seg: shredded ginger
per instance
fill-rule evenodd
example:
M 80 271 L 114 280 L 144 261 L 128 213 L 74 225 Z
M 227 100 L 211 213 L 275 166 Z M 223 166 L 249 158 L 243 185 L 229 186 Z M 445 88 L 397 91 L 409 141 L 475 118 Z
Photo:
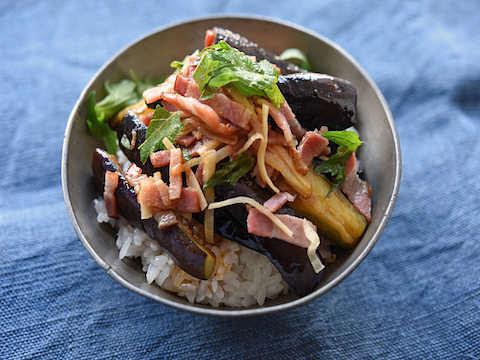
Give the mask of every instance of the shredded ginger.
M 317 249 L 320 244 L 320 240 L 318 235 L 314 226 L 311 222 L 306 219 L 303 219 L 303 227 L 305 235 L 310 242 L 310 244 L 307 249 L 307 254 L 310 262 L 315 272 L 315 273 L 319 273 L 325 267 L 318 256 L 316 252 Z

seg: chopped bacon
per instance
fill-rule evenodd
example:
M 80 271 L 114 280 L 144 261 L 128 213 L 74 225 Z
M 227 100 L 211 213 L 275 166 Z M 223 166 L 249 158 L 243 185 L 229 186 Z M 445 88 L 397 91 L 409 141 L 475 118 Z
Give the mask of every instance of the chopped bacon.
M 200 206 L 199 197 L 197 191 L 189 187 L 182 189 L 180 198 L 174 202 L 171 202 L 167 197 L 168 203 L 164 201 L 165 197 L 162 193 L 164 193 L 164 182 L 156 181 L 152 178 L 149 178 L 141 183 L 139 194 L 137 195 L 137 199 L 141 206 L 149 209 L 152 211 L 156 212 L 168 210 L 176 210 L 189 213 L 196 213 L 201 211 Z
M 198 182 L 200 186 L 203 186 L 203 169 L 204 165 L 202 161 L 197 167 L 196 171 L 195 172 L 195 177 L 196 177 Z
M 354 152 L 352 154 L 345 164 L 345 179 L 341 187 L 342 192 L 345 194 L 357 210 L 363 215 L 364 215 L 368 222 L 371 222 L 371 188 L 369 184 L 358 176 L 358 163 Z
M 183 110 L 196 116 L 213 132 L 221 135 L 230 136 L 236 132 L 236 129 L 230 124 L 223 123 L 217 113 L 209 106 L 192 97 L 184 97 L 178 94 L 164 93 L 161 99 L 177 107 L 178 109 Z
M 189 78 L 180 74 L 177 74 L 174 87 L 174 91 L 183 96 L 188 97 L 192 97 L 198 99 L 200 96 L 200 91 L 197 84 L 196 83 L 193 78 Z
M 276 212 L 277 211 L 281 208 L 288 202 L 290 202 L 294 201 L 296 196 L 286 192 L 281 192 L 274 195 L 266 201 L 263 205 L 272 212 Z
M 163 180 L 160 172 L 156 172 L 154 175 L 155 183 L 156 186 L 162 202 L 165 206 L 170 207 L 171 204 L 169 192 L 169 188 L 168 186 Z
M 300 174 L 305 175 L 308 173 L 308 166 L 304 161 L 302 158 L 300 153 L 293 147 L 288 147 L 289 153 L 293 160 L 293 163 L 295 168 Z
M 184 96 L 186 92 L 189 85 L 189 79 L 186 77 L 180 74 L 177 74 L 175 80 L 174 87 L 174 91 L 183 96 Z
M 143 96 L 147 104 L 151 104 L 161 100 L 164 94 L 173 92 L 176 76 L 175 74 L 172 74 L 161 84 L 155 87 L 148 89 L 143 92 Z
M 183 162 L 183 158 L 181 149 L 177 148 L 170 150 L 170 155 L 169 178 L 170 178 L 169 193 L 170 200 L 176 200 L 180 198 L 182 191 L 182 182 Z
M 114 218 L 118 218 L 118 211 L 116 198 L 115 193 L 118 186 L 119 176 L 117 172 L 107 171 L 105 173 L 105 182 L 104 191 L 103 195 L 108 216 Z
M 188 85 L 185 94 L 186 97 L 192 97 L 196 99 L 198 99 L 200 96 L 200 91 L 198 86 L 194 80 L 195 79 L 191 78 L 188 83 Z
M 136 165 L 137 164 L 132 163 L 129 167 L 125 173 L 125 177 L 127 181 L 131 186 L 135 188 L 142 181 L 147 178 L 147 175 L 143 174 L 141 168 Z
M 216 34 L 215 30 L 211 29 L 208 29 L 205 34 L 204 47 L 208 47 L 214 44 L 216 39 Z
M 197 141 L 196 137 L 193 135 L 182 135 L 176 139 L 176 143 L 184 147 L 188 147 L 192 145 L 195 141 Z
M 283 135 L 274 130 L 272 130 L 270 129 L 268 133 L 268 144 L 275 145 L 279 145 L 286 146 L 287 144 L 285 139 Z
M 163 103 L 162 105 L 166 111 L 173 112 L 178 111 L 177 107 L 171 104 L 167 103 Z M 181 117 L 183 117 L 182 115 Z
M 156 214 L 155 215 L 155 220 L 157 220 L 158 224 L 158 228 L 162 230 L 175 225 L 178 224 L 178 220 L 174 212 L 172 211 L 163 211 Z
M 176 209 L 181 212 L 190 213 L 194 213 L 202 211 L 201 210 L 199 195 L 195 189 L 187 187 L 182 190 L 181 196 L 176 205 Z
M 140 120 L 148 127 L 153 117 L 154 111 L 153 109 L 147 109 L 142 113 L 138 115 Z
M 184 125 L 189 124 L 193 125 L 202 132 L 202 136 L 211 140 L 219 141 L 220 143 L 224 143 L 232 145 L 237 143 L 238 139 L 236 135 L 221 135 L 213 131 L 203 122 L 199 118 L 192 116 L 184 120 Z
M 152 164 L 155 168 L 160 168 L 169 165 L 170 161 L 170 150 L 161 150 L 150 154 L 150 160 Z
M 241 104 L 236 102 L 232 100 L 223 93 L 218 93 L 210 99 L 203 101 L 203 102 L 211 107 L 218 115 L 227 120 L 233 124 L 243 129 L 248 130 L 250 129 L 249 123 L 255 116 L 252 112 Z
M 288 123 L 293 134 L 299 139 L 303 137 L 305 135 L 306 131 L 301 125 L 298 121 L 295 115 L 286 101 L 284 101 L 280 108 L 281 113 L 284 115 Z
M 264 102 L 268 105 L 269 109 L 269 114 L 273 119 L 276 124 L 282 131 L 286 141 L 289 146 L 294 147 L 296 146 L 296 140 L 293 135 L 288 122 L 284 114 L 270 103 Z
M 250 208 L 248 211 L 247 224 L 248 232 L 251 234 L 263 237 L 274 238 L 282 240 L 303 248 L 307 248 L 310 244 L 310 240 L 306 237 L 303 226 L 304 219 L 289 215 L 276 215 L 294 234 L 290 237 L 280 230 L 273 223 L 270 219 L 255 208 Z
M 196 68 L 199 57 L 197 55 L 193 54 L 185 58 L 183 66 L 181 70 L 181 74 L 186 77 L 188 78 L 192 75 Z
M 324 138 L 320 132 L 316 131 L 310 131 L 306 132 L 297 148 L 301 158 L 306 165 L 309 166 L 314 157 L 324 155 L 328 155 L 330 151 L 328 146 L 329 142 L 328 139 Z

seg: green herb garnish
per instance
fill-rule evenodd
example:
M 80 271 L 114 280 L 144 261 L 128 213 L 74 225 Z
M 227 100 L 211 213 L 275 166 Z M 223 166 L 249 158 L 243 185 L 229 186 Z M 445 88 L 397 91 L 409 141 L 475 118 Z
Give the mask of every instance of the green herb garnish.
M 145 141 L 139 146 L 140 154 L 140 158 L 143 163 L 145 163 L 151 154 L 156 151 L 165 149 L 162 140 L 166 137 L 173 143 L 175 142 L 175 138 L 183 128 L 183 125 L 180 119 L 180 113 L 178 112 L 171 113 L 160 106 L 157 107 L 148 128 Z
M 140 79 L 133 70 L 130 69 L 129 72 L 130 77 L 134 82 L 136 86 L 135 90 L 137 94 L 139 101 L 142 97 L 144 91 L 153 87 L 163 82 L 163 78 L 159 78 L 155 80 L 151 78 L 145 77 L 147 78 Z
M 107 121 L 120 111 L 127 106 L 132 104 L 139 100 L 139 97 L 136 91 L 136 85 L 134 81 L 125 79 L 117 83 L 106 82 L 105 87 L 107 94 L 102 100 L 96 103 L 95 110 L 97 117 L 100 121 Z
M 239 179 L 246 174 L 251 171 L 251 170 L 255 164 L 255 159 L 251 156 L 245 153 L 242 153 L 236 157 L 233 161 L 230 161 L 218 167 L 218 168 L 214 174 L 207 182 L 204 186 L 204 188 L 214 187 L 221 184 L 228 184 L 232 185 L 238 182 Z
M 352 131 L 344 130 L 346 131 L 328 131 L 322 134 L 322 136 L 335 143 L 340 146 L 345 148 L 352 152 L 356 151 L 358 147 L 362 145 L 362 142 L 356 132 Z
M 116 133 L 109 126 L 107 122 L 98 118 L 96 110 L 96 95 L 95 91 L 91 91 L 88 95 L 87 100 L 87 115 L 86 124 L 89 131 L 92 135 L 103 142 L 108 152 L 112 154 L 116 153 L 117 149 L 118 149 Z
M 224 40 L 204 49 L 200 54 L 200 61 L 192 76 L 198 85 L 200 90 L 202 99 L 210 98 L 220 88 L 224 86 L 232 86 L 245 96 L 258 96 L 268 98 L 277 108 L 283 103 L 284 99 L 277 85 L 279 71 L 271 64 L 265 60 L 257 62 L 245 54 L 231 47 Z
M 326 161 L 315 167 L 315 171 L 320 174 L 327 174 L 330 176 L 332 184 L 335 188 L 339 187 L 345 179 L 345 165 L 350 156 L 362 145 L 362 142 L 356 133 L 352 131 L 328 131 L 322 134 L 322 135 L 329 140 L 339 145 L 337 152 Z
M 132 70 L 130 70 L 131 79 L 125 79 L 115 83 L 106 82 L 104 86 L 107 94 L 101 101 L 96 102 L 96 92 L 92 91 L 88 94 L 87 101 L 87 128 L 92 135 L 104 142 L 106 148 L 109 153 L 115 153 L 118 148 L 115 132 L 108 126 L 108 121 L 120 111 L 126 107 L 139 101 L 142 97 L 143 91 L 154 86 L 154 81 L 147 79 L 140 80 Z
M 174 69 L 179 70 L 183 67 L 183 61 L 179 61 L 175 60 L 170 63 L 170 67 Z
M 280 56 L 279 57 L 281 60 L 290 62 L 296 65 L 305 70 L 310 71 L 311 67 L 308 59 L 304 53 L 300 50 L 296 48 L 291 48 L 284 50 Z

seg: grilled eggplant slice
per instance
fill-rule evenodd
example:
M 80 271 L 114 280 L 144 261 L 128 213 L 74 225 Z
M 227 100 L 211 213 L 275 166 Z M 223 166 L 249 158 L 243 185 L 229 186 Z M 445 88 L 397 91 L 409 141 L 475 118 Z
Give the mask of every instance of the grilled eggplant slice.
M 215 41 L 216 42 L 223 40 L 231 46 L 248 55 L 253 56 L 259 61 L 264 59 L 278 66 L 283 74 L 289 74 L 303 72 L 304 70 L 289 62 L 279 59 L 278 56 L 262 48 L 257 44 L 238 34 L 224 28 L 214 27 L 213 30 L 216 36 Z
M 367 221 L 364 216 L 359 213 L 347 199 L 338 189 L 332 190 L 331 185 L 323 176 L 315 174 L 311 169 L 306 176 L 312 185 L 312 193 L 307 199 L 299 196 L 291 204 L 292 208 L 312 220 L 318 227 L 323 234 L 343 247 L 350 248 L 355 246 L 367 227 Z
M 357 122 L 356 114 L 357 94 L 356 89 L 349 81 L 323 74 L 315 73 L 293 73 L 295 74 L 280 75 L 278 81 L 279 88 L 294 113 L 302 126 L 308 130 L 318 129 L 322 126 L 327 126 L 331 130 L 343 130 L 355 125 Z M 149 107 L 153 108 L 160 103 L 156 102 L 148 105 Z
M 143 164 L 140 158 L 140 152 L 139 147 L 145 140 L 147 132 L 147 127 L 133 111 L 128 111 L 124 116 L 122 120 L 116 123 L 116 130 L 120 148 L 131 162 L 132 162 L 142 169 L 142 172 L 148 175 L 152 175 L 155 169 L 161 172 L 163 179 L 168 179 L 168 167 L 166 167 L 159 169 L 154 168 L 149 159 Z
M 297 73 L 299 74 L 283 75 L 279 77 L 278 85 L 285 98 L 303 127 L 309 130 L 326 126 L 331 130 L 343 130 L 356 124 L 356 109 L 357 95 L 355 87 L 348 81 L 322 74 L 312 73 Z
M 315 273 L 308 258 L 306 249 L 291 244 L 277 239 L 261 237 L 250 234 L 247 230 L 247 220 L 248 212 L 245 206 L 241 204 L 237 204 L 215 210 L 215 229 L 218 234 L 225 238 L 236 242 L 266 256 L 279 271 L 283 278 L 289 286 L 298 296 L 302 296 L 314 290 L 318 285 L 324 272 Z M 222 200 L 233 197 L 240 196 L 248 196 L 262 203 L 268 198 L 268 194 L 252 181 L 242 180 L 234 185 L 222 185 L 216 187 L 216 200 Z M 295 210 L 288 207 L 284 207 L 277 212 L 297 216 Z M 322 247 L 325 243 L 323 238 L 321 241 Z M 328 249 L 325 249 L 328 254 Z
M 115 194 L 119 213 L 131 224 L 142 229 L 152 238 L 158 241 L 161 247 L 167 251 L 172 257 L 177 265 L 192 276 L 202 279 L 208 279 L 213 272 L 215 265 L 215 257 L 209 250 L 202 246 L 204 242 L 203 235 L 203 225 L 193 220 L 188 220 L 182 217 L 178 217 L 179 224 L 165 229 L 160 230 L 157 221 L 153 218 L 141 220 L 140 206 L 137 200 L 135 191 L 128 183 L 124 176 L 119 173 L 119 183 Z M 101 193 L 103 194 L 105 173 L 107 170 L 113 172 L 118 171 L 119 167 L 106 152 L 100 149 L 96 149 L 93 155 L 92 162 L 92 166 L 96 188 Z

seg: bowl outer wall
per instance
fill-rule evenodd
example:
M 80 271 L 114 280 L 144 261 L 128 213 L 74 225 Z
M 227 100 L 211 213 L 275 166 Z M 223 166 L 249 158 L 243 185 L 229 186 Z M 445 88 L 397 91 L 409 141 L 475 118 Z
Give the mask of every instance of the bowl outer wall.
M 124 286 L 138 293 L 168 305 L 196 313 L 226 316 L 248 316 L 270 313 L 304 304 L 325 293 L 351 273 L 365 257 L 377 241 L 392 211 L 399 189 L 401 174 L 401 156 L 399 140 L 389 108 L 380 91 L 367 74 L 347 52 L 331 41 L 311 31 L 287 22 L 263 17 L 228 15 L 206 17 L 182 22 L 159 29 L 124 48 L 102 67 L 83 90 L 70 115 L 65 133 L 62 157 L 62 187 L 67 208 L 78 236 L 97 263 Z M 107 80 L 116 81 L 133 69 L 140 76 L 151 76 L 170 73 L 169 63 L 202 46 L 204 30 L 213 26 L 222 26 L 243 34 L 266 48 L 278 53 L 286 48 L 296 47 L 308 54 L 313 67 L 317 71 L 344 78 L 352 82 L 358 90 L 358 111 L 359 123 L 357 127 L 365 143 L 359 156 L 364 166 L 366 175 L 374 190 L 372 222 L 358 244 L 349 254 L 342 256 L 339 262 L 330 267 L 320 286 L 313 292 L 301 298 L 286 296 L 267 302 L 266 306 L 240 309 L 226 307 L 214 308 L 207 305 L 190 304 L 186 300 L 145 282 L 145 275 L 134 261 L 119 261 L 117 249 L 113 245 L 111 229 L 96 222 L 96 215 L 91 202 L 95 195 L 91 181 L 90 159 L 94 147 L 99 145 L 86 131 L 84 118 L 86 114 L 85 99 L 89 91 L 96 90 L 98 94 L 103 94 L 103 83 Z M 158 59 L 155 61 L 143 61 L 150 58 Z

